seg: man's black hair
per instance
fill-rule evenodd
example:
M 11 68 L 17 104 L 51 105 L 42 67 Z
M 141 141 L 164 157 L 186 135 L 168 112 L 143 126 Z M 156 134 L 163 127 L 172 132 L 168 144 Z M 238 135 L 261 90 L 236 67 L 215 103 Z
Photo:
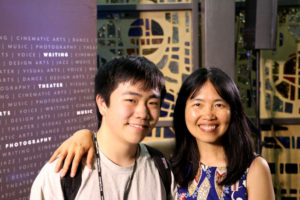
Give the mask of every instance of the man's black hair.
M 144 57 L 140 56 L 134 56 L 129 56 L 117 57 L 111 60 L 98 69 L 98 71 L 95 77 L 95 96 L 100 95 L 104 100 L 107 106 L 109 106 L 111 93 L 117 88 L 119 84 L 129 81 L 133 84 L 139 82 L 143 82 L 143 90 L 155 89 L 159 89 L 161 93 L 161 103 L 166 93 L 163 74 L 157 67 L 155 64 Z M 98 127 L 99 128 L 102 120 L 102 116 L 97 107 Z

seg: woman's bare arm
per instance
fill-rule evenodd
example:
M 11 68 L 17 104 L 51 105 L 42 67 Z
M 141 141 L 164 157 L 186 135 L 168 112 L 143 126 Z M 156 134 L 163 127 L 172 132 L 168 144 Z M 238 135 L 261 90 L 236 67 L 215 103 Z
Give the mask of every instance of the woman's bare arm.
M 51 157 L 49 161 L 50 163 L 53 162 L 57 157 L 57 163 L 55 169 L 56 172 L 59 172 L 61 168 L 60 176 L 62 177 L 65 176 L 72 162 L 72 166 L 70 176 L 73 177 L 75 176 L 78 166 L 79 165 L 82 158 L 87 153 L 87 157 L 86 162 L 88 167 L 92 169 L 93 158 L 95 150 L 94 147 L 92 138 L 93 132 L 87 129 L 81 129 L 73 134 L 73 135 L 62 143 L 55 151 Z
M 270 200 L 274 200 L 275 198 L 274 190 L 272 182 L 272 179 L 269 167 L 267 162 L 264 158 L 260 157 L 257 157 L 252 163 L 249 170 L 247 178 L 247 182 L 248 200 L 266 200 L 266 199 Z

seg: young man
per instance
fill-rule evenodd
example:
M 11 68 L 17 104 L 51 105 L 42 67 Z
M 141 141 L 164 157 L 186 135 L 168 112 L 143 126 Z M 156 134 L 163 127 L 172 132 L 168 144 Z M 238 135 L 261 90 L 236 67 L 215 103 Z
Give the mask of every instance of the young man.
M 96 149 L 96 154 L 95 161 L 91 169 L 84 165 L 82 168 L 79 189 L 74 195 L 74 199 L 106 199 L 119 200 L 128 199 L 132 200 L 147 199 L 167 199 L 166 191 L 160 177 L 159 171 L 150 155 L 146 146 L 140 143 L 149 132 L 153 129 L 159 118 L 160 110 L 160 106 L 165 93 L 165 88 L 163 76 L 156 66 L 144 57 L 134 56 L 127 56 L 113 59 L 99 69 L 95 78 L 95 96 L 96 100 L 99 129 L 94 136 L 94 141 Z M 30 199 L 62 199 L 67 198 L 62 185 L 60 175 L 54 172 L 56 162 L 50 164 L 46 164 L 41 171 L 34 182 L 31 191 Z M 174 198 L 175 185 L 173 176 L 171 173 L 171 194 L 168 198 Z M 72 187 L 73 183 L 67 183 L 67 187 Z

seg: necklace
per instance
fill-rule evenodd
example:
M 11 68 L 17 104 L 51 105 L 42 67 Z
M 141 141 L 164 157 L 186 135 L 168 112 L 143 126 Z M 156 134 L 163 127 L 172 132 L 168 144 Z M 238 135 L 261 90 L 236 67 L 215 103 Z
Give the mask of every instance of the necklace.
M 93 138 L 93 140 L 96 152 L 96 158 L 98 173 L 98 177 L 100 193 L 100 199 L 103 200 L 104 200 L 103 184 L 101 172 L 100 156 L 100 152 L 97 140 L 97 136 L 96 133 L 94 133 Z M 135 160 L 133 168 L 129 181 L 126 186 L 124 194 L 124 200 L 126 200 L 128 199 L 128 195 L 130 190 L 133 178 L 136 170 L 137 164 L 137 158 L 139 149 L 139 145 L 135 154 Z

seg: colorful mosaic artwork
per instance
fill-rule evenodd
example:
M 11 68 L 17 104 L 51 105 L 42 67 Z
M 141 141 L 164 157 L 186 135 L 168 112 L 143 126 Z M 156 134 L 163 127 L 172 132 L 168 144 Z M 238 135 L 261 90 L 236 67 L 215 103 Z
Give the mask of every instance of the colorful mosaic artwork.
M 193 1 L 191 0 L 97 0 L 97 3 L 100 4 L 157 4 L 174 3 L 190 3 Z
M 160 120 L 165 121 L 171 121 L 173 113 L 174 105 L 179 88 L 184 78 L 192 72 L 192 50 L 191 45 L 192 41 L 191 12 L 187 11 L 181 11 L 177 12 L 122 12 L 114 13 L 102 12 L 98 17 L 98 61 L 100 66 L 108 60 L 117 55 L 131 55 L 129 54 L 143 55 L 156 64 L 165 76 L 166 80 L 167 95 L 161 109 Z M 156 129 L 147 137 L 156 138 L 163 138 L 174 137 L 172 130 L 167 127 L 161 127 Z
M 283 126 L 273 126 L 267 131 L 263 131 L 263 139 L 264 145 L 263 149 L 262 154 L 268 161 L 271 171 L 275 190 L 277 199 L 300 199 L 300 159 L 299 155 L 300 147 L 300 142 L 299 125 L 291 125 L 287 126 L 281 125 Z
M 279 20 L 277 32 L 277 40 L 276 51 L 262 51 L 260 63 L 261 63 L 261 110 L 262 108 L 261 118 L 300 118 L 300 70 L 299 66 L 300 50 L 300 9 L 292 8 L 284 9 L 279 10 Z
M 279 118 L 300 118 L 300 70 L 299 66 L 300 40 L 300 9 L 291 7 L 287 8 L 279 8 L 278 13 L 276 50 L 261 50 L 260 65 L 260 80 L 261 84 L 260 91 L 260 115 L 261 119 Z M 299 125 L 262 125 L 262 139 L 263 145 L 262 150 L 262 154 L 267 160 L 271 170 L 277 200 L 286 199 L 300 199 L 300 179 L 299 175 L 300 169 L 300 157 L 299 159 L 300 142 Z M 252 51 L 247 51 L 244 47 L 244 43 L 242 33 L 244 29 L 245 21 L 245 12 L 242 10 L 236 14 L 236 40 L 237 44 L 236 61 L 236 82 L 239 88 L 246 112 L 249 117 L 255 119 L 256 79 L 256 69 L 255 65 L 256 59 L 255 55 L 251 55 Z
M 261 58 L 260 62 L 261 68 L 261 97 L 260 101 L 261 107 L 261 118 L 300 118 L 300 76 L 299 61 L 300 45 L 299 41 L 300 37 L 300 8 L 279 8 L 278 13 L 276 51 L 261 51 Z M 268 160 L 271 170 L 277 199 L 300 199 L 300 178 L 299 174 L 300 168 L 300 158 L 299 160 L 300 142 L 299 125 L 283 125 L 277 126 L 273 125 L 270 129 L 262 132 L 263 150 L 262 154 Z

